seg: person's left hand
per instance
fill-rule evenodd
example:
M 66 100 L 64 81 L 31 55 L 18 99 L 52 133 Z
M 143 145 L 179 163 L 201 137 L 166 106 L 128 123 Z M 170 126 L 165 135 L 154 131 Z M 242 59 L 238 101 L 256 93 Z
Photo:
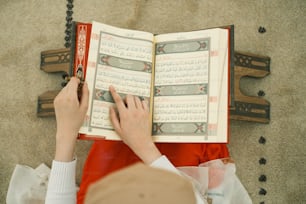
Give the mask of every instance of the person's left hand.
M 73 159 L 74 149 L 78 133 L 81 126 L 84 120 L 88 107 L 89 91 L 86 83 L 84 83 L 82 90 L 82 96 L 80 102 L 78 99 L 77 90 L 80 83 L 80 80 L 75 77 L 72 77 L 68 84 L 59 93 L 54 100 L 54 104 L 56 119 L 57 126 L 56 141 L 56 149 L 55 160 L 60 161 L 70 161 Z

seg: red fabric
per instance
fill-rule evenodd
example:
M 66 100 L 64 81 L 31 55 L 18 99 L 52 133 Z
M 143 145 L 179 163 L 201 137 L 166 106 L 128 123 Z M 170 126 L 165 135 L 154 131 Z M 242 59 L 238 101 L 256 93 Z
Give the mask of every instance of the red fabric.
M 77 196 L 78 204 L 83 204 L 86 192 L 89 185 L 110 173 L 132 164 L 140 160 L 124 143 L 116 141 L 95 141 L 90 151 L 83 170 L 83 174 L 79 191 Z M 201 163 L 211 160 L 229 157 L 229 153 L 226 144 L 201 144 L 179 143 L 157 143 L 157 146 L 163 155 L 166 155 L 171 162 L 176 166 L 197 166 Z

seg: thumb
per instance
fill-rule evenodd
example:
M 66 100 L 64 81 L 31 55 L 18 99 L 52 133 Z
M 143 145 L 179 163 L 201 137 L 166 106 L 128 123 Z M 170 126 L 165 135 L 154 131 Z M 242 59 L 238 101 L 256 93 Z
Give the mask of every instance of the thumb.
M 80 103 L 80 108 L 81 108 L 86 111 L 87 111 L 89 102 L 89 91 L 88 86 L 86 82 L 84 82 L 82 89 L 82 93 Z

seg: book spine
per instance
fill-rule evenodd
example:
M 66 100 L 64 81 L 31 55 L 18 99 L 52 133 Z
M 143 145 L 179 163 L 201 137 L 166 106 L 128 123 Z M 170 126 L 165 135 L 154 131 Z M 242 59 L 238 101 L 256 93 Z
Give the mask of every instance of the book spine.
M 75 26 L 75 32 L 74 44 L 73 63 L 71 63 L 73 67 L 73 76 L 77 76 L 81 74 L 81 78 L 85 79 L 86 75 L 87 64 L 88 58 L 89 48 L 91 35 L 91 31 L 92 25 L 88 23 L 82 23 L 78 22 Z M 87 140 L 91 139 L 95 139 L 97 138 L 91 137 L 87 137 L 87 135 L 83 134 L 79 134 L 78 139 L 82 139 Z
M 89 45 L 91 32 L 91 24 L 85 23 L 77 23 L 75 27 L 76 27 L 75 38 L 74 42 L 75 44 L 75 51 L 73 57 L 74 55 L 73 72 L 73 76 L 76 76 L 80 70 L 82 71 L 84 79 L 86 76 L 86 71 L 88 56 Z

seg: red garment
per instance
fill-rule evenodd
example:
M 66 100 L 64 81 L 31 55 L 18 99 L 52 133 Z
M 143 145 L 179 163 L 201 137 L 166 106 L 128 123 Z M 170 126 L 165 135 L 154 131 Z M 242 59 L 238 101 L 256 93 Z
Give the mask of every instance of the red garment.
M 108 174 L 122 168 L 141 160 L 122 142 L 118 141 L 103 141 L 95 141 L 90 151 L 83 170 L 83 174 L 79 191 L 77 197 L 78 204 L 83 204 L 88 186 L 92 183 L 98 180 Z M 193 143 L 195 144 L 187 143 L 157 143 L 157 146 L 163 155 L 166 155 L 168 159 L 172 162 L 174 166 L 197 166 L 201 163 L 216 159 L 229 157 L 229 153 L 226 144 L 205 144 Z

